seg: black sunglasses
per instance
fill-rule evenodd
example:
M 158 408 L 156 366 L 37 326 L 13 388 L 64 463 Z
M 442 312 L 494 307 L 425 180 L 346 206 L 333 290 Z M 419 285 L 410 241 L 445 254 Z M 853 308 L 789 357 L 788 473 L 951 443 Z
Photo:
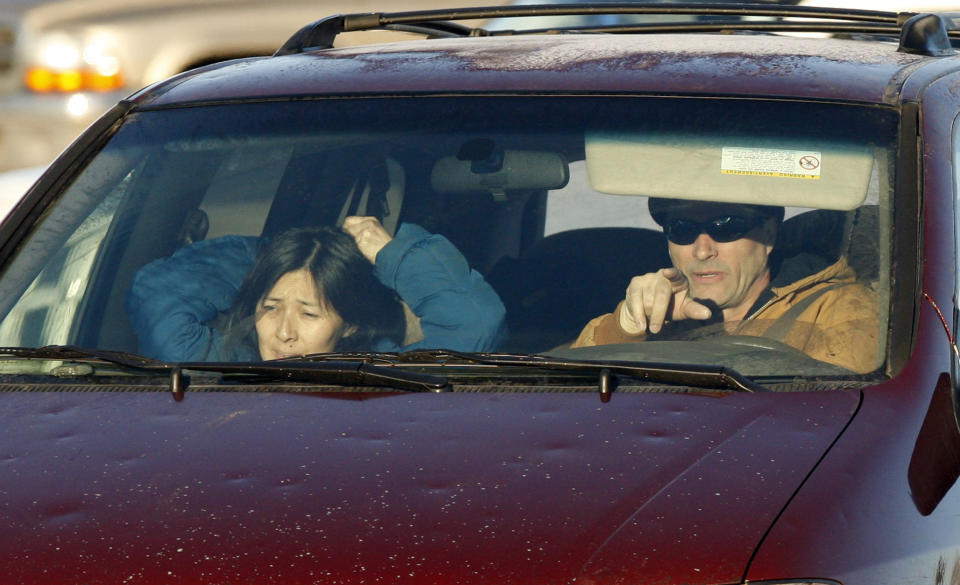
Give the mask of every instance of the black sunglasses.
M 744 216 L 726 215 L 702 222 L 679 218 L 668 220 L 663 226 L 665 235 L 670 242 L 680 245 L 688 245 L 694 243 L 701 233 L 705 233 L 718 243 L 732 242 L 743 237 L 752 230 L 762 224 L 766 218 L 759 216 Z

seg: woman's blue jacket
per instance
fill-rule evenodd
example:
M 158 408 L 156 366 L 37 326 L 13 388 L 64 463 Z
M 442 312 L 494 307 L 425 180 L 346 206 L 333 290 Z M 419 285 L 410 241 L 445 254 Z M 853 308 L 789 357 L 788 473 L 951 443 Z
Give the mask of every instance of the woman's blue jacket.
M 260 361 L 255 347 L 242 346 L 230 352 L 225 348 L 223 334 L 209 324 L 218 316 L 230 308 L 241 284 L 254 263 L 259 239 L 254 237 L 228 236 L 193 244 L 176 251 L 172 256 L 158 259 L 142 267 L 135 276 L 127 297 L 127 310 L 138 337 L 140 354 L 167 361 Z M 419 318 L 424 339 L 403 348 L 386 338 L 375 344 L 371 351 L 398 351 L 441 348 L 462 351 L 492 351 L 506 335 L 505 308 L 498 295 L 479 273 L 471 269 L 462 254 L 445 237 L 433 234 L 414 224 L 402 224 L 393 240 L 378 253 L 373 273 L 384 285 L 395 291 Z

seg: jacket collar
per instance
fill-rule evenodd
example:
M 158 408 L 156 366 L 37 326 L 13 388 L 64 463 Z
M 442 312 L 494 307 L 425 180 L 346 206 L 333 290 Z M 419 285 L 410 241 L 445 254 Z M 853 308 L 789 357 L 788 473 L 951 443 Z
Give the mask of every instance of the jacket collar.
M 777 263 L 776 270 L 770 284 L 760 295 L 746 315 L 752 316 L 772 300 L 793 294 L 812 285 L 827 282 L 850 281 L 855 280 L 855 275 L 844 256 L 831 264 L 829 260 L 817 255 L 804 253 L 784 259 Z

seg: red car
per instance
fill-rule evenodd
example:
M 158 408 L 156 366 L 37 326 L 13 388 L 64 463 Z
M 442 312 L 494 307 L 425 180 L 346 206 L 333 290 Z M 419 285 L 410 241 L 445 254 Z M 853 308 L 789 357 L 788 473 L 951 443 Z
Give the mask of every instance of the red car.
M 272 56 L 215 64 L 148 87 L 118 104 L 59 157 L 0 226 L 0 556 L 4 583 L 150 584 L 529 583 L 724 585 L 753 583 L 948 584 L 960 579 L 960 428 L 958 424 L 958 129 L 960 70 L 952 16 L 760 5 L 633 4 L 545 6 L 334 16 L 303 28 Z M 493 18 L 600 12 L 660 15 L 647 23 L 573 30 L 490 32 L 461 24 Z M 430 39 L 334 49 L 339 33 L 382 27 L 426 33 Z

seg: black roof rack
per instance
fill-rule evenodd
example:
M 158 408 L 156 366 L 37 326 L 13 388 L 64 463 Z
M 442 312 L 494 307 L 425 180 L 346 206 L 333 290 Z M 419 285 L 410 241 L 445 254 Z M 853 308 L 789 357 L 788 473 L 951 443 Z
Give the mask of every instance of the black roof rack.
M 868 10 L 760 4 L 669 4 L 647 3 L 556 4 L 484 7 L 387 13 L 369 13 L 337 15 L 314 22 L 295 33 L 274 55 L 279 56 L 332 47 L 337 36 L 345 32 L 383 30 L 410 32 L 436 37 L 490 36 L 570 32 L 590 33 L 732 32 L 737 31 L 774 32 L 815 32 L 900 37 L 900 50 L 904 52 L 937 56 L 955 54 L 949 37 L 960 37 L 960 13 L 921 14 L 913 12 L 898 13 Z M 724 18 L 716 21 L 615 25 L 588 27 L 495 31 L 465 26 L 453 21 L 516 17 L 582 15 L 602 15 L 606 14 L 711 16 Z M 729 20 L 729 17 L 766 17 L 766 20 Z

